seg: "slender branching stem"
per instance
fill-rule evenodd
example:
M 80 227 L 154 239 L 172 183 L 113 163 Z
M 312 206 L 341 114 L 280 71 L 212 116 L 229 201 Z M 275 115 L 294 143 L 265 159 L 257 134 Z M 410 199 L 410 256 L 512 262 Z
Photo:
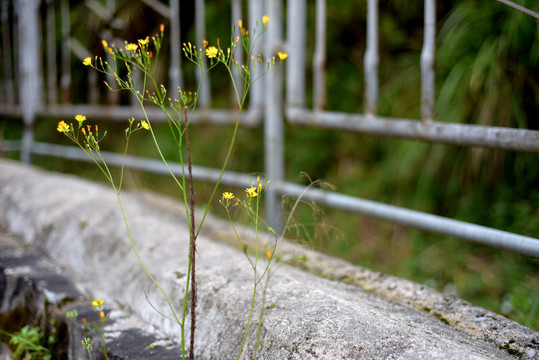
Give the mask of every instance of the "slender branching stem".
M 188 126 L 187 110 L 184 107 L 185 131 L 188 172 L 189 188 L 189 200 L 190 222 L 189 226 L 190 234 L 190 250 L 191 272 L 191 324 L 190 343 L 189 356 L 191 360 L 194 360 L 194 346 L 196 323 L 197 292 L 196 275 L 196 246 L 195 223 L 195 214 L 194 216 L 195 209 L 194 192 L 191 157 L 190 140 Z

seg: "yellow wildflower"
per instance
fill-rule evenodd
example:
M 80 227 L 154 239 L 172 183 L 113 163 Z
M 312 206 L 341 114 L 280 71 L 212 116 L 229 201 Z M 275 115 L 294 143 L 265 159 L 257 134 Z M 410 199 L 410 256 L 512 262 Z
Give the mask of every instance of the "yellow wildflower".
M 137 50 L 138 46 L 138 45 L 132 43 L 128 43 L 127 45 L 126 43 L 125 49 L 129 51 L 133 51 Z
M 229 192 L 224 192 L 223 194 L 223 198 L 229 200 L 233 199 L 234 197 L 233 193 Z
M 248 197 L 250 198 L 254 198 L 254 197 L 258 196 L 258 192 L 259 188 L 257 187 L 250 187 L 245 189 L 246 192 Z
M 101 40 L 101 42 L 104 48 L 106 49 L 108 48 L 108 44 L 106 40 L 102 39 L 104 40 Z
M 263 25 L 267 25 L 267 23 L 268 23 L 270 19 L 269 16 L 265 15 L 262 17 L 262 21 Z
M 64 121 L 63 120 L 58 123 L 57 131 L 61 133 L 67 133 L 71 127 Z
M 91 59 L 92 61 L 91 57 L 86 57 L 85 59 L 84 57 L 83 64 L 83 65 L 88 66 L 90 66 L 92 62 Z
M 164 24 L 160 24 L 160 32 L 164 32 Z
M 141 46 L 143 46 L 147 44 L 148 44 L 149 40 L 149 37 L 144 38 L 146 39 L 139 39 L 138 41 Z
M 279 51 L 277 55 L 278 55 L 278 56 L 281 61 L 285 60 L 288 56 L 288 55 L 289 54 L 285 53 Z
M 206 56 L 211 59 L 212 58 L 216 58 L 218 53 L 218 49 L 214 46 L 211 46 L 207 48 L 206 52 Z
M 142 128 L 146 130 L 150 130 L 149 124 L 144 120 L 142 120 L 140 124 Z
M 80 114 L 76 114 L 78 115 L 75 115 L 75 120 L 76 120 L 81 124 L 86 120 L 86 116 Z
M 241 19 L 239 19 L 238 22 L 238 26 L 240 29 L 243 28 L 243 23 Z
M 104 299 L 95 299 L 97 300 L 93 300 L 91 304 L 93 308 L 94 307 L 97 308 L 97 307 L 101 307 L 103 304 L 104 303 Z

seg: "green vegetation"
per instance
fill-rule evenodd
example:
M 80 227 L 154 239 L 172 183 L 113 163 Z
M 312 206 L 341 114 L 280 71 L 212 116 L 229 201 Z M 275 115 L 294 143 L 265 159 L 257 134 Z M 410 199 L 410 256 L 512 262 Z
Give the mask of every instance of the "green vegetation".
M 32 327 L 26 324 L 20 331 L 12 333 L 8 333 L 0 329 L 0 334 L 10 337 L 9 342 L 12 352 L 11 356 L 15 359 L 51 360 L 52 358 L 48 348 L 44 347 L 45 344 L 43 332 L 37 327 Z M 51 336 L 48 340 L 49 345 L 55 342 L 54 336 Z

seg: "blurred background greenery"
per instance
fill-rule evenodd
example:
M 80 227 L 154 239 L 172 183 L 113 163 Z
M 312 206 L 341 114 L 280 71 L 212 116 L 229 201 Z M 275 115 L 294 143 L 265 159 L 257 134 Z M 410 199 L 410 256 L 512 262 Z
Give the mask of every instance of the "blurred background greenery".
M 433 144 L 313 128 L 286 126 L 286 179 L 307 185 L 310 179 L 322 179 L 335 186 L 339 192 L 539 238 L 539 168 L 535 154 Z M 509 252 L 485 247 L 444 236 L 427 233 L 359 215 L 303 204 L 295 216 L 297 226 L 290 229 L 288 236 L 315 248 L 371 269 L 411 279 L 465 299 L 539 330 L 539 260 Z M 539 21 L 494 1 L 452 0 L 437 3 L 436 121 L 539 129 Z M 423 3 L 402 0 L 384 1 L 380 0 L 380 96 L 378 108 L 379 115 L 416 119 L 420 117 L 420 57 L 423 27 Z M 327 77 L 328 111 L 363 112 L 363 57 L 365 48 L 366 4 L 362 1 L 340 1 L 338 5 L 328 2 L 328 46 Z M 195 165 L 220 167 L 231 126 L 196 125 L 191 132 Z M 263 132 L 262 128 L 242 128 L 229 169 L 256 174 L 264 173 Z M 132 41 L 155 32 L 161 20 L 126 0 L 117 15 L 129 24 L 124 31 L 117 31 L 116 36 Z M 214 0 L 206 4 L 207 39 L 228 38 L 230 13 L 228 0 Z M 100 54 L 99 22 L 89 19 L 84 3 L 72 4 L 72 31 Z M 131 189 L 148 188 L 175 196 L 174 186 L 166 177 L 129 170 L 126 180 Z M 35 155 L 34 163 L 58 171 L 73 172 L 95 179 L 99 176 L 96 169 L 74 162 Z M 36 125 L 36 141 L 66 143 L 55 130 L 56 119 L 42 119 Z M 125 124 L 107 123 L 109 135 L 102 147 L 108 150 L 122 151 Z M 182 41 L 195 41 L 192 19 L 193 1 L 182 1 Z M 212 76 L 214 102 L 222 107 L 228 104 L 229 88 L 224 77 Z M 7 139 L 21 138 L 21 125 L 19 120 L 4 118 L 0 120 L 0 136 Z M 156 156 L 151 140 L 137 134 L 129 152 L 135 155 Z M 309 2 L 308 33 L 308 55 L 312 55 L 314 43 L 314 2 Z M 210 190 L 209 184 L 197 184 L 196 196 L 202 200 Z M 86 70 L 73 58 L 74 76 L 84 79 Z M 539 2 L 532 0 L 520 0 L 522 5 L 539 12 Z M 165 149 L 168 157 L 174 160 L 177 156 L 172 143 Z M 73 92 L 74 101 L 84 102 L 87 94 Z M 169 137 L 168 127 L 156 128 L 164 140 Z M 195 77 L 187 75 L 186 86 L 195 86 Z M 312 67 L 307 62 L 308 86 L 312 80 Z M 187 74 L 194 74 L 192 66 L 183 62 Z M 167 75 L 164 60 L 162 78 Z M 216 206 L 215 213 L 223 211 Z

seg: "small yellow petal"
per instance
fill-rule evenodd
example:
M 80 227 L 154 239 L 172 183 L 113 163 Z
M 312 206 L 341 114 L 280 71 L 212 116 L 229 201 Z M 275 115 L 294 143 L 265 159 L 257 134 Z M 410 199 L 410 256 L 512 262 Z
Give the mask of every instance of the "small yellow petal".
M 211 46 L 206 49 L 206 56 L 211 59 L 212 58 L 216 58 L 218 53 L 218 49 L 214 46 Z
M 267 25 L 267 23 L 268 23 L 270 19 L 269 16 L 265 15 L 262 17 L 262 21 L 263 25 Z
M 86 116 L 80 114 L 76 114 L 78 115 L 75 115 L 75 120 L 76 120 L 81 124 L 86 120 Z
M 258 187 L 250 187 L 245 190 L 248 198 L 253 198 L 257 196 L 258 196 Z
M 64 121 L 63 120 L 59 122 L 57 127 L 57 131 L 61 133 L 67 133 L 71 127 Z
M 92 62 L 91 59 L 92 61 L 91 57 L 86 57 L 83 61 L 83 65 L 88 66 L 90 66 Z
M 142 120 L 140 124 L 142 128 L 146 130 L 150 130 L 149 124 L 144 120 Z
M 288 56 L 288 55 L 287 53 L 279 52 L 278 52 L 277 56 L 278 54 L 278 56 L 281 61 L 285 60 Z
M 92 307 L 99 307 L 103 305 L 104 301 L 104 299 L 97 299 L 92 301 Z

